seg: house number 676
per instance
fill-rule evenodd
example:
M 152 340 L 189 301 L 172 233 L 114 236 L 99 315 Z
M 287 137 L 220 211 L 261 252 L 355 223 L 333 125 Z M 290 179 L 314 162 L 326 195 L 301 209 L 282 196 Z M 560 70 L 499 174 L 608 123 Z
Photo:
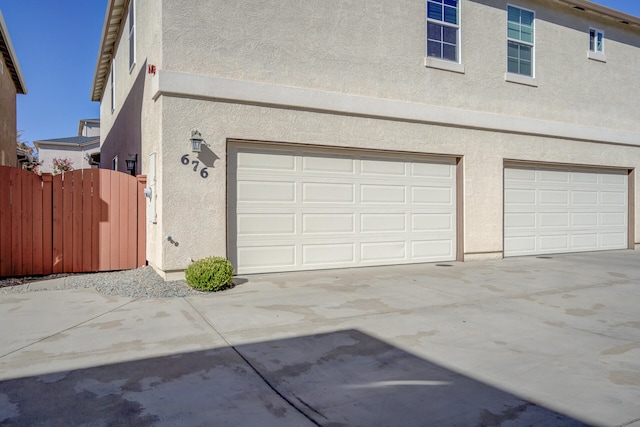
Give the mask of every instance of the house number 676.
M 198 160 L 190 160 L 189 156 L 190 155 L 186 154 L 181 157 L 181 162 L 183 165 L 187 165 L 191 164 L 194 165 L 193 168 L 193 172 L 197 172 L 200 161 Z M 203 167 L 200 171 L 200 176 L 203 178 L 208 178 L 208 171 L 207 167 Z

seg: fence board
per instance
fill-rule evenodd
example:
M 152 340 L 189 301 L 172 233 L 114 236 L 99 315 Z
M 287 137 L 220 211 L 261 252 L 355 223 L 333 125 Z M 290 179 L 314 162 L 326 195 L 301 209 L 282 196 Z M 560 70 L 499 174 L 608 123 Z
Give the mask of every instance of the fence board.
M 0 277 L 72 272 L 104 271 L 134 268 L 145 264 L 146 236 L 146 204 L 142 192 L 146 181 L 144 176 L 136 178 L 122 173 L 101 169 L 72 171 L 53 177 L 47 173 L 41 177 L 20 169 L 0 166 Z
M 49 173 L 42 176 L 42 215 L 43 219 L 42 234 L 42 242 L 43 252 L 42 250 L 43 267 L 42 274 L 47 275 L 53 273 L 53 265 L 54 261 L 53 256 L 53 192 L 52 177 Z
M 52 213 L 53 219 L 52 223 L 53 227 L 53 264 L 52 269 L 54 273 L 60 273 L 64 271 L 64 265 L 63 260 L 64 254 L 63 247 L 64 235 L 63 216 L 64 212 L 63 197 L 63 175 L 58 175 L 53 177 L 52 178 L 52 187 L 53 191 L 52 198 Z M 53 209 L 54 206 L 59 208 Z
M 146 199 L 144 195 L 144 189 L 146 186 L 146 176 L 137 176 L 137 219 L 136 223 L 137 227 L 137 254 L 136 258 L 137 260 L 136 265 L 139 266 L 144 265 L 146 261 Z
M 16 221 L 12 221 L 12 265 L 11 274 L 15 276 L 23 275 L 23 257 L 21 241 L 22 241 L 22 210 L 22 204 L 21 177 L 19 169 L 15 169 L 10 172 L 12 188 L 11 195 L 11 202 L 10 206 L 12 218 Z
M 21 232 L 22 262 L 22 268 L 23 274 L 33 271 L 33 240 L 31 239 L 33 232 L 33 215 L 28 214 L 33 212 L 33 192 L 32 181 L 28 175 L 23 174 L 19 174 L 21 181 L 21 202 L 22 228 Z
M 33 225 L 30 238 L 32 241 L 33 250 L 32 257 L 32 274 L 43 274 L 43 192 L 42 179 L 33 173 L 30 177 L 32 193 L 32 201 Z
M 11 183 L 10 168 L 0 168 L 0 276 L 7 276 L 11 275 L 12 257 L 12 218 L 10 209 L 6 208 L 11 206 Z
M 92 181 L 93 176 L 90 170 L 83 170 L 82 183 L 82 207 L 81 220 L 82 238 L 81 245 L 82 243 L 81 257 L 82 255 L 81 271 L 91 271 L 92 259 L 91 247 L 92 245 L 91 239 L 92 217 L 91 189 L 93 184 Z

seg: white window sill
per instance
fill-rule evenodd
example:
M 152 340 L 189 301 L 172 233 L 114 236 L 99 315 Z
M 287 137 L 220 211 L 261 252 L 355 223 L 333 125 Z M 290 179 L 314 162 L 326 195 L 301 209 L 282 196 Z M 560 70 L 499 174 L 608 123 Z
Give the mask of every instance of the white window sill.
M 425 57 L 425 67 L 432 68 L 464 74 L 465 73 L 465 69 L 463 64 L 458 63 L 429 57 Z
M 538 84 L 535 78 L 516 74 L 506 72 L 505 75 L 505 81 L 518 84 L 534 87 L 538 87 Z
M 600 52 L 598 52 L 588 51 L 588 58 L 594 60 L 601 62 L 605 62 L 606 64 L 606 56 L 604 53 Z

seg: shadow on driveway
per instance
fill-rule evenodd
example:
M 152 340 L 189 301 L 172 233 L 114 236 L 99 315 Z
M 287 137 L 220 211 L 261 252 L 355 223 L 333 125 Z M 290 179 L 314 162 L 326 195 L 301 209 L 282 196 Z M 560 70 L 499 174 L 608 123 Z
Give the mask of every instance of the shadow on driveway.
M 51 426 L 91 425 L 102 426 L 219 425 L 248 426 L 312 425 L 329 426 L 525 426 L 585 426 L 582 422 L 527 401 L 497 388 L 413 355 L 357 330 L 344 330 L 330 333 L 269 341 L 127 362 L 0 382 L 0 426 L 44 425 Z

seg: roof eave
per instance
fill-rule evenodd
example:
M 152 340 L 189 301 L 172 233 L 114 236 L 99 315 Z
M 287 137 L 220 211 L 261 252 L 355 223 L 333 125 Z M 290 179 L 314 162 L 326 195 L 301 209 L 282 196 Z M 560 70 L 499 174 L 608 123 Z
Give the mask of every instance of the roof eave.
M 91 95 L 91 101 L 101 101 L 104 93 L 105 83 L 111 67 L 111 61 L 113 57 L 117 43 L 122 33 L 122 27 L 124 24 L 129 0 L 108 0 L 98 56 L 95 69 Z
M 574 7 L 575 8 L 582 9 L 586 11 L 590 11 L 613 19 L 622 24 L 640 26 L 640 18 L 617 10 L 606 7 L 588 0 L 555 0 Z
M 11 64 L 6 68 L 9 68 L 18 94 L 27 94 L 27 89 L 25 81 L 10 38 L 6 24 L 1 11 L 0 12 L 0 43 L 4 42 L 4 44 L 10 57 L 6 59 Z

